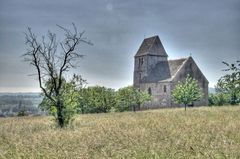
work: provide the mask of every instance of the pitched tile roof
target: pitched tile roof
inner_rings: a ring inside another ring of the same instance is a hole
[[[149,83],[160,82],[171,81],[174,76],[184,63],[187,59],[188,58],[183,58],[179,59],[166,61],[160,61],[156,64],[154,68],[152,68],[150,72],[149,71],[148,76],[143,78],[142,81],[143,82],[151,82]]]
[[[170,60],[168,61],[171,75],[171,77],[173,77],[179,69],[187,59],[188,58],[182,58],[180,59]]]
[[[166,56],[166,57],[168,56],[161,42],[159,37],[158,36],[155,36],[151,37],[144,39],[142,43],[135,56],[135,57],[137,56],[141,56],[149,54],[151,55]]]

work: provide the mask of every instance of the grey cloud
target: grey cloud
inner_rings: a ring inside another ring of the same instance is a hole
[[[17,79],[26,79],[26,75],[32,72],[27,64],[22,62],[19,56],[25,51],[23,31],[24,32],[29,25],[39,35],[45,34],[49,29],[57,33],[59,40],[63,36],[55,24],[59,24],[70,28],[72,21],[81,29],[86,31],[86,35],[94,44],[94,46],[88,46],[82,45],[79,49],[81,53],[87,55],[80,63],[80,68],[76,71],[89,77],[89,81],[94,84],[99,83],[114,87],[124,83],[128,84],[132,82],[133,60],[134,55],[145,36],[159,35],[171,59],[186,56],[191,52],[199,66],[210,82],[215,83],[221,73],[221,61],[225,59],[232,61],[239,57],[240,26],[240,1],[236,0],[207,0],[197,1],[187,0],[183,1],[175,0],[168,1],[160,0],[106,0],[102,1],[94,0],[85,1],[81,0],[72,0],[68,1],[60,0],[44,0],[40,1],[26,0],[14,0],[10,1],[0,1],[0,8],[0,75],[8,76],[13,79],[8,81],[7,78],[0,78],[0,87],[4,87],[9,86],[14,82],[18,83]],[[36,84],[34,78],[28,77],[28,83],[23,83],[18,85],[24,86]],[[15,72],[26,72],[23,75]],[[16,78],[13,78],[15,73]],[[17,86],[18,84],[11,85]]]

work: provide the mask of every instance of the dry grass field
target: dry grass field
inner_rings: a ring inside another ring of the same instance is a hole
[[[138,112],[115,113],[105,114],[97,114],[81,115],[77,117],[71,127],[61,130],[55,127],[51,117],[32,117],[0,118],[0,158],[7,159],[30,158],[35,159],[50,158],[48,159],[75,158],[94,158],[98,159],[105,158],[195,158],[240,158],[240,107],[234,107],[227,106],[223,107],[209,107],[193,108],[189,109],[185,112],[183,108],[153,110]]]

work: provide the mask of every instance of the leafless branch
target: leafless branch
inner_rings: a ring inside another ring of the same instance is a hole
[[[63,78],[63,74],[71,69],[76,67],[76,63],[75,63],[78,59],[84,56],[75,51],[77,46],[81,43],[85,43],[90,45],[94,45],[89,40],[88,42],[86,37],[84,37],[84,32],[79,33],[74,23],[72,22],[73,30],[67,29],[57,24],[57,26],[64,31],[65,39],[57,44],[56,38],[56,34],[49,31],[46,36],[42,36],[41,40],[39,41],[36,35],[32,31],[30,27],[25,34],[25,43],[27,47],[27,51],[23,56],[25,61],[27,62],[35,68],[37,72],[38,82],[39,80],[39,85],[46,97],[50,99],[52,102],[57,103],[59,99],[57,99],[59,94],[62,87]],[[63,54],[57,54],[56,55],[57,51]],[[62,51],[58,51],[58,45],[59,49]],[[51,84],[48,84],[49,80]]]

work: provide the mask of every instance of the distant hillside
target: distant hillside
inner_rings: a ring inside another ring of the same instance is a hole
[[[0,93],[0,115],[3,116],[10,116],[15,115],[20,111],[26,111],[32,114],[38,113],[39,111],[38,106],[41,102],[43,98],[40,94],[41,93]]]
[[[38,96],[42,93],[38,92],[19,92],[15,93],[7,92],[0,92],[0,96],[6,96],[4,95],[15,96],[21,95],[24,96]]]

